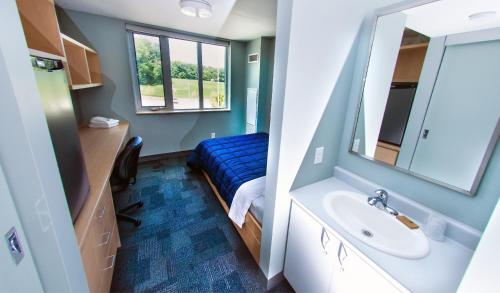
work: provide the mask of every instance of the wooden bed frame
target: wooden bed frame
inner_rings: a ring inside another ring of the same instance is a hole
[[[250,212],[247,212],[245,219],[245,223],[243,224],[243,228],[239,228],[236,224],[232,223],[249,250],[255,261],[259,264],[262,228],[260,224]],[[229,213],[229,208],[225,201],[222,198],[220,194],[208,175],[203,169],[202,172],[210,186],[226,213]]]

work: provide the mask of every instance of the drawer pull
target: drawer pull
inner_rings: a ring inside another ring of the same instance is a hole
[[[105,215],[106,210],[106,206],[103,206],[96,215],[96,218],[99,219],[103,218]]]
[[[112,268],[113,268],[115,263],[116,255],[111,255],[106,258],[106,263],[112,262],[111,263],[108,267],[106,267],[102,270],[104,271],[108,270]]]
[[[101,235],[101,238],[102,242],[97,245],[99,246],[103,246],[108,244],[111,238],[111,232],[106,232]]]

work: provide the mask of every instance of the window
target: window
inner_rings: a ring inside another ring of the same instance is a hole
[[[229,110],[229,104],[227,92],[227,72],[226,68],[228,43],[195,37],[142,28],[138,30],[135,25],[133,30],[129,30],[131,54],[132,73],[135,82],[134,87],[136,98],[136,104],[138,113],[154,111],[167,112],[200,111],[212,111]]]
[[[156,37],[138,34],[134,34],[135,52],[137,71],[137,78],[139,85],[141,100],[141,105],[144,107],[153,107],[151,106],[161,107],[165,107],[165,100],[163,79],[162,70],[162,64],[159,38]]]

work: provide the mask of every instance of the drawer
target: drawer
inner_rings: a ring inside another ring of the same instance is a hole
[[[112,233],[116,224],[116,218],[111,189],[110,185],[108,184],[105,188],[103,193],[101,197],[101,200],[104,204],[105,208],[105,212],[103,220],[103,232],[106,233]]]
[[[111,285],[114,268],[115,263],[116,259],[117,249],[120,243],[118,229],[116,224],[115,224],[108,247],[107,257],[104,260],[104,265],[102,271],[102,291],[109,292]]]
[[[104,266],[104,261],[107,255],[109,245],[111,241],[111,234],[107,235],[101,232],[103,226],[91,225],[81,247],[81,255],[85,271],[90,292],[102,292],[102,275],[101,271]]]

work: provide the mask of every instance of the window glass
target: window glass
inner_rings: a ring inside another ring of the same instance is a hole
[[[158,37],[134,33],[133,35],[134,39],[135,52],[136,56],[137,74],[140,89],[141,103],[142,107],[165,107],[165,102],[162,69],[162,64],[160,48],[160,41]]]
[[[199,104],[198,69],[197,46],[196,42],[169,38],[169,47],[171,71],[173,102],[173,109],[198,109],[200,105]]]
[[[225,65],[226,47],[208,44],[202,44],[202,57],[203,69],[202,73],[203,85],[203,108],[222,108],[226,107],[225,86]]]

